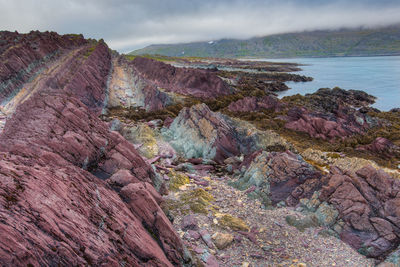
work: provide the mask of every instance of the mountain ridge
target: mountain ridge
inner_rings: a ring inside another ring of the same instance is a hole
[[[152,45],[131,52],[132,55],[155,54],[168,56],[199,57],[214,57],[227,58],[250,57],[285,58],[308,57],[327,57],[350,56],[379,56],[400,55],[400,25],[391,25],[393,26],[371,29],[353,29],[323,30],[277,34],[260,37],[255,37],[243,40],[235,39],[221,39],[217,41],[210,41],[174,44],[160,44]]]

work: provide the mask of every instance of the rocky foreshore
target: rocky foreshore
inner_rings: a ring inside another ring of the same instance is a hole
[[[291,73],[301,67],[295,64],[229,60],[126,57],[111,51],[103,41],[86,40],[81,36],[34,32],[27,34],[0,32],[2,39],[0,50],[0,101],[0,230],[0,263],[9,266],[249,266],[400,266],[400,211],[399,207],[400,120],[399,111],[381,112],[368,106],[376,99],[361,91],[324,88],[305,96],[296,95],[278,99],[274,92],[287,89],[286,81],[306,81],[311,79]]]

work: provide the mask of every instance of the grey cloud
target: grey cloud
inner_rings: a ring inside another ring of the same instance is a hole
[[[54,0],[0,0],[0,29],[24,32],[32,30],[52,30],[62,33],[82,33],[87,37],[99,39],[104,38],[112,48],[124,52],[155,43],[169,43],[212,40],[223,38],[245,38],[270,34],[296,31],[320,29],[331,29],[343,27],[357,27],[361,26],[370,27],[400,23],[400,4],[398,0],[383,0],[379,1],[365,0],[346,1],[342,0],[329,1],[319,0],[242,0],[212,0],[89,0],[85,1],[79,0],[62,1]]]

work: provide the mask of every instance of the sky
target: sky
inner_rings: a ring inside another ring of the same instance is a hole
[[[0,0],[0,30],[27,32],[33,30],[48,31],[55,31],[61,34],[70,33],[81,33],[87,38],[104,39],[112,49],[122,52],[128,52],[151,44],[174,43],[180,43],[198,41],[210,41],[225,38],[232,38],[243,39],[272,34],[304,31],[359,27],[377,27],[400,23],[400,0],[218,0]]]

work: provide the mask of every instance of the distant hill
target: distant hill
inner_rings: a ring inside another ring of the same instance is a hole
[[[346,29],[331,31],[315,31],[295,33],[279,34],[253,38],[245,40],[229,39],[224,39],[216,41],[187,43],[183,44],[157,45],[151,45],[142,49],[137,50],[130,53],[134,55],[147,54],[156,54],[170,56],[223,57],[255,57],[278,58],[305,57],[324,57],[347,56],[400,55],[400,25],[376,29]]]

